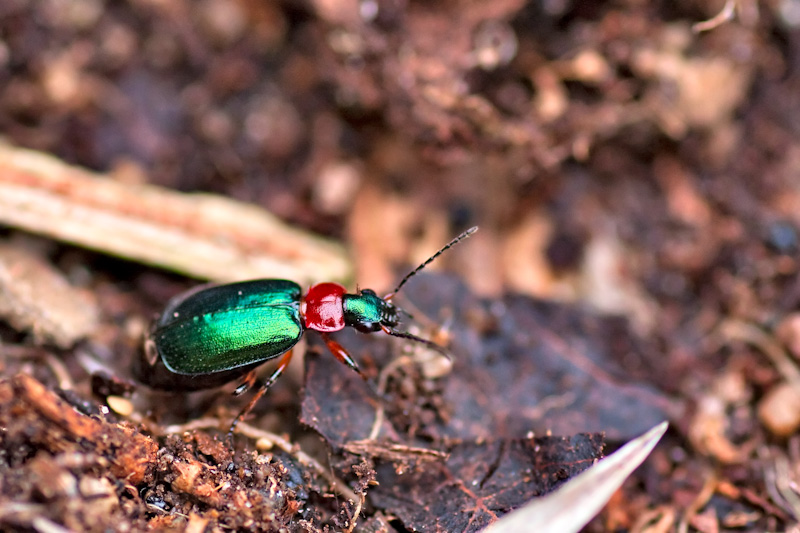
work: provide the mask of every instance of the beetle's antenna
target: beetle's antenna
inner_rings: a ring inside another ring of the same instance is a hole
[[[403,338],[415,341],[425,345],[431,349],[436,351],[451,361],[453,360],[447,350],[433,341],[419,337],[408,332],[400,331],[383,326],[382,328],[383,332],[389,335],[401,338]]]
[[[385,297],[384,300],[390,300],[403,286],[409,279],[429,264],[447,250],[474,233],[478,230],[478,226],[475,226],[463,232],[452,240],[403,278],[394,290]],[[424,339],[414,338],[417,340],[424,341]],[[394,335],[398,337],[402,335]]]

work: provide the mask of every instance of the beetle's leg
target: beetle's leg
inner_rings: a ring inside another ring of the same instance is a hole
[[[327,333],[321,332],[321,335],[329,350],[336,358],[338,360],[356,372],[367,382],[367,377],[362,372],[355,361],[346,350],[346,349],[328,335]]]
[[[241,384],[234,390],[233,395],[238,396],[242,394],[248,390],[248,389],[253,387],[256,381],[256,371],[254,370],[245,375]]]
[[[248,403],[240,412],[237,417],[233,420],[228,433],[228,440],[231,442],[236,425],[243,420],[265,393],[280,376],[291,361],[293,351],[290,348],[281,358],[277,367],[272,374],[261,386]]]

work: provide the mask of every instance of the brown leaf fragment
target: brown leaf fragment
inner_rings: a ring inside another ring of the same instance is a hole
[[[440,428],[450,438],[516,438],[526,436],[529,432],[567,435],[582,432],[605,432],[612,440],[628,440],[665,419],[677,407],[651,385],[638,381],[627,373],[623,361],[641,361],[646,355],[622,318],[591,314],[575,306],[563,305],[512,294],[498,300],[478,299],[453,277],[422,275],[408,290],[406,297],[428,317],[434,320],[452,310],[451,336],[454,371],[444,381],[444,400],[450,422]]]
[[[18,246],[0,245],[0,318],[7,321],[12,327],[22,331],[32,331],[36,343],[50,343],[61,348],[69,348],[79,340],[91,334],[98,326],[98,311],[96,303],[87,293],[71,286],[62,274],[45,262],[43,258]]]
[[[305,391],[302,407],[301,421],[321,434],[333,446],[340,447],[351,441],[365,440],[370,435],[375,418],[379,400],[364,381],[354,372],[344,367],[323,348],[324,354],[306,356]],[[383,427],[389,436],[396,435],[389,423],[384,423]],[[309,341],[309,345],[317,345],[322,342],[313,337]],[[348,332],[339,337],[347,339],[354,337]],[[350,349],[346,340],[343,344],[346,349]]]
[[[534,498],[553,490],[566,480],[586,469],[602,456],[603,436],[598,434],[582,434],[571,437],[551,437],[460,443],[448,449],[448,460],[439,462],[417,462],[400,474],[393,463],[385,462],[377,467],[380,485],[372,489],[370,496],[376,506],[398,516],[409,530],[425,532],[468,532],[481,530],[500,516]]]
[[[388,391],[381,399],[353,372],[339,363],[321,346],[319,356],[308,357],[302,419],[336,447],[369,438],[379,406],[386,410],[378,437],[409,445],[431,447],[408,439],[418,437],[429,439],[524,438],[530,433],[568,435],[586,431],[604,432],[613,440],[629,440],[677,411],[675,405],[655,388],[628,375],[621,361],[640,361],[646,356],[622,319],[589,314],[576,307],[552,303],[516,295],[494,300],[477,298],[452,276],[421,273],[404,288],[406,301],[397,296],[396,304],[411,300],[415,315],[424,315],[427,322],[439,323],[449,317],[453,372],[439,380],[427,380],[414,373],[414,364],[406,375],[390,379]],[[418,346],[379,334],[362,335],[342,330],[336,338],[361,363],[372,361],[382,369],[404,349],[414,350]],[[322,344],[311,334],[308,341],[313,348]]]
[[[340,245],[289,226],[256,206],[209,194],[184,194],[154,186],[125,184],[38,152],[19,148],[0,143],[0,223],[122,257],[130,258],[208,279],[226,281],[271,276],[297,280],[306,283],[323,279],[343,280],[349,278],[351,266]]]

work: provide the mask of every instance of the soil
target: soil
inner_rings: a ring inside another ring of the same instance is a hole
[[[260,400],[231,441],[225,436],[230,423],[251,396],[230,397],[239,382],[201,392],[154,391],[132,379],[148,324],[173,296],[198,284],[182,276],[31,234],[31,228],[0,228],[4,244],[36,254],[43,267],[20,267],[39,289],[54,271],[97,307],[95,312],[30,318],[23,293],[0,289],[0,531],[478,531],[510,510],[559,486],[602,456],[666,419],[671,427],[660,445],[585,531],[775,531],[796,528],[800,414],[800,284],[797,277],[800,222],[800,74],[798,17],[791,2],[583,2],[344,0],[261,2],[245,0],[5,1],[0,6],[0,132],[7,144],[40,151],[134,187],[143,182],[179,191],[212,193],[255,204],[297,227],[341,241],[351,252],[358,287],[388,293],[403,275],[468,226],[481,229],[409,281],[395,302],[410,314],[403,329],[445,347],[450,361],[418,342],[348,331],[334,337],[358,361],[366,381],[331,357],[320,337],[309,331],[288,373]]]

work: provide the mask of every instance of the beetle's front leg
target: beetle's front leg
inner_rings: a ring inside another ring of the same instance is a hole
[[[358,373],[361,378],[367,381],[367,377],[360,369],[355,361],[346,349],[333,339],[327,333],[321,332],[320,334],[325,342],[329,350],[337,359],[339,361]]]
[[[257,372],[254,370],[246,374],[243,379],[241,384],[232,392],[233,396],[239,396],[245,392],[249,389],[253,387],[256,382]]]

